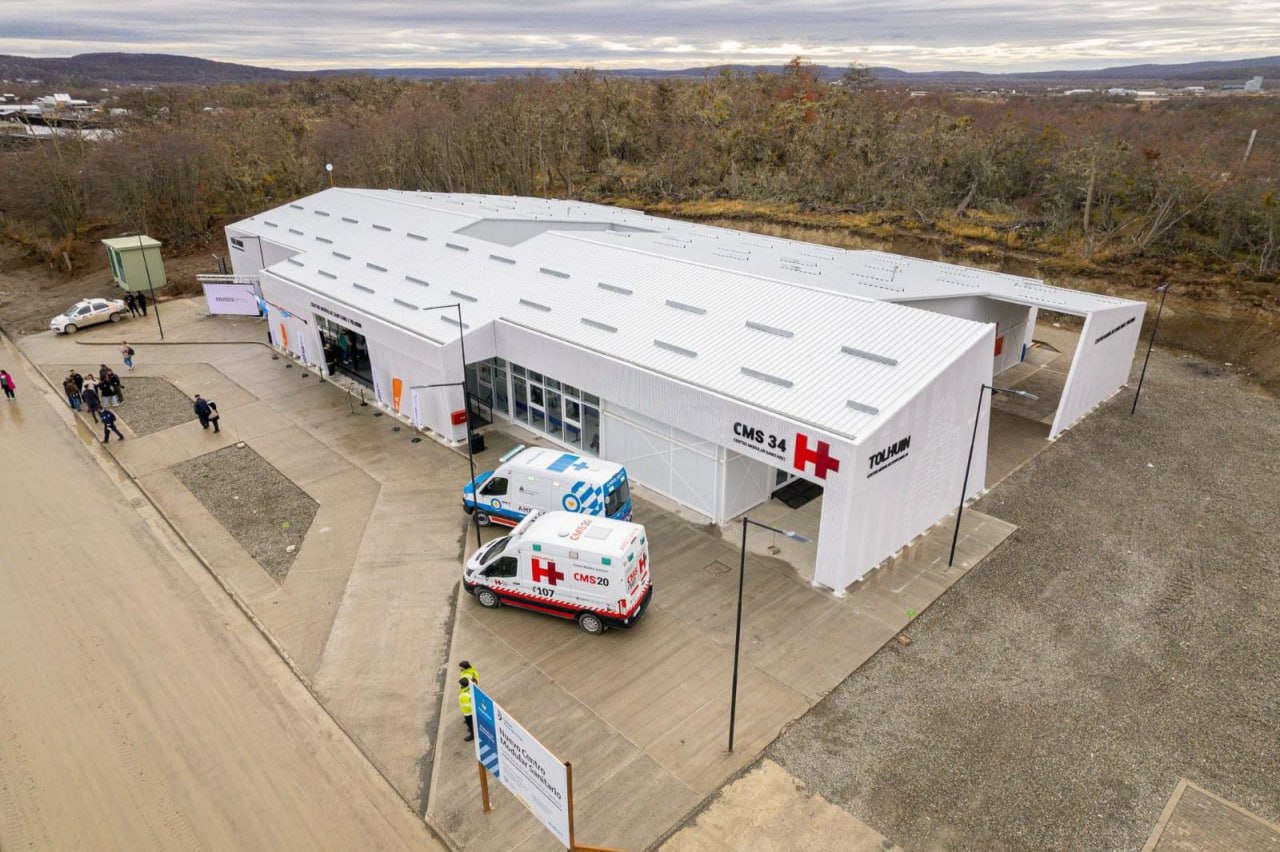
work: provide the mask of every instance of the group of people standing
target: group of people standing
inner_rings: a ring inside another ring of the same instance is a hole
[[[62,385],[70,407],[75,411],[85,410],[89,412],[95,423],[100,421],[100,413],[104,419],[108,408],[119,405],[123,401],[120,377],[108,365],[102,364],[96,376],[92,371],[86,371],[87,375],[83,375],[74,369],[70,370]],[[114,425],[115,418],[113,413],[110,419]]]
[[[147,315],[147,298],[144,292],[135,293],[131,292],[126,292],[124,302],[132,317]]]

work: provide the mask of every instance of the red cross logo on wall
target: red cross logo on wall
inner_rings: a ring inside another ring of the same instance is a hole
[[[564,579],[564,574],[556,570],[554,561],[545,561],[535,557],[532,561],[532,578],[533,582],[544,582],[550,585],[557,585],[559,579]]]
[[[830,455],[830,445],[824,441],[818,441],[816,450],[808,448],[808,436],[802,433],[797,433],[794,448],[793,467],[803,473],[810,462],[814,465],[814,474],[820,479],[825,479],[828,472],[837,472],[840,467],[840,461]]]

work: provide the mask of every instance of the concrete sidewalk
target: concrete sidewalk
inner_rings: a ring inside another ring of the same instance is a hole
[[[459,589],[460,559],[474,547],[458,497],[467,475],[466,455],[417,434],[391,413],[359,405],[340,389],[265,348],[262,321],[206,317],[201,303],[193,301],[162,304],[167,341],[161,345],[138,320],[129,324],[129,342],[138,350],[136,376],[162,376],[184,391],[218,399],[224,434],[209,435],[190,422],[109,448],[286,652],[295,667],[398,790],[457,844],[470,849],[555,848],[553,839],[498,784],[490,785],[498,810],[482,814],[472,744],[463,742],[456,700],[456,660],[466,657],[479,667],[485,688],[551,749],[574,765],[578,836],[582,842],[637,848],[652,844],[756,757],[782,730],[879,649],[1011,531],[1010,525],[967,510],[956,569],[945,566],[952,528],[945,522],[843,596],[818,591],[787,561],[788,551],[748,555],[735,751],[727,751],[738,563],[737,543],[637,492],[636,516],[650,530],[655,602],[637,628],[592,638],[566,622],[508,608],[484,611]],[[320,503],[318,513],[283,584],[274,582],[170,473],[171,466],[241,440]],[[46,333],[23,339],[22,348],[51,378],[87,364],[117,361],[121,327],[111,326],[60,339]],[[516,439],[514,432],[491,427],[476,470],[486,470]]]

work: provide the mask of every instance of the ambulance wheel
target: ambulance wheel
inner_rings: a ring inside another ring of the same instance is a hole
[[[577,620],[578,624],[582,630],[592,635],[601,635],[606,629],[604,622],[597,615],[590,613],[582,613]]]
[[[476,593],[476,597],[479,603],[486,608],[498,608],[501,604],[500,598],[491,590],[487,589],[481,589]]]
[[[491,525],[492,521],[489,515],[483,512],[476,512],[475,515],[477,524],[482,527],[486,527]]]

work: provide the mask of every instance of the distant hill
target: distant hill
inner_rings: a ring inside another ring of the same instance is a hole
[[[527,75],[558,76],[576,69],[560,67],[528,68],[522,67],[349,69],[297,72],[165,54],[93,53],[64,58],[45,59],[0,55],[0,81],[39,80],[49,86],[145,85],[164,84],[207,85],[357,74],[408,79],[491,79]],[[888,84],[925,87],[936,86],[1010,87],[1015,86],[1143,86],[1214,85],[1242,82],[1256,75],[1276,81],[1280,76],[1280,55],[1254,59],[1200,62],[1164,65],[1146,64],[1091,70],[1066,70],[1042,72],[991,73],[964,71],[907,72],[889,67],[868,68],[875,79]],[[785,65],[723,65],[672,70],[636,69],[598,71],[608,76],[653,79],[671,78],[698,79],[728,71],[739,73],[779,73]],[[843,66],[815,66],[822,79],[837,80],[848,70]]]

